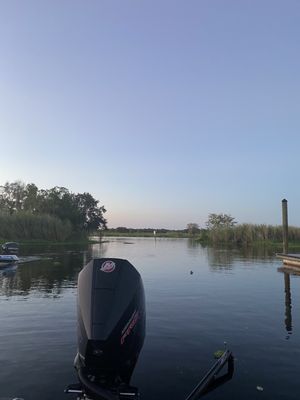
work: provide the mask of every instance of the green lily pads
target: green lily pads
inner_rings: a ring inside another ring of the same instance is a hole
[[[225,350],[219,350],[215,351],[213,355],[215,359],[218,359],[222,357],[225,352]]]

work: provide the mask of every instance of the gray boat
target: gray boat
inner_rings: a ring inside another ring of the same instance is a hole
[[[3,255],[7,255],[12,254],[17,255],[19,250],[19,244],[15,242],[6,242],[1,246]]]
[[[19,262],[19,258],[15,255],[0,255],[0,268],[5,267],[8,265],[15,264]]]

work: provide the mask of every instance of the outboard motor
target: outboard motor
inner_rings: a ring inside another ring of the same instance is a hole
[[[91,260],[81,271],[78,278],[78,352],[75,358],[74,364],[78,374],[80,385],[71,385],[66,389],[66,393],[77,393],[84,397],[95,399],[112,400],[129,398],[133,399],[138,396],[137,388],[130,386],[130,379],[143,344],[145,335],[145,303],[143,286],[140,274],[127,260],[112,258],[104,258]]]
[[[2,250],[2,253],[8,255],[17,255],[19,251],[19,244],[15,242],[6,242],[1,246]]]
[[[145,304],[144,291],[141,276],[133,266],[126,260],[114,258],[104,258],[91,260],[81,271],[78,278],[78,351],[74,363],[79,379],[79,384],[67,386],[65,393],[76,393],[79,400],[121,400],[130,399],[137,400],[139,396],[138,389],[130,385],[130,380],[144,341],[145,333]],[[231,351],[226,350],[190,393],[185,400],[196,400],[232,378],[234,370],[234,359]],[[228,369],[226,374],[218,377],[219,373],[226,364]]]

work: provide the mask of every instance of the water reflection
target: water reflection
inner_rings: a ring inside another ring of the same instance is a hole
[[[105,257],[105,256],[107,252],[110,241],[105,240],[95,244],[91,245],[89,249],[88,255],[87,255],[88,257],[97,258]]]
[[[238,379],[233,379],[231,383],[208,395],[212,399],[222,398],[226,399],[243,397],[248,400],[255,397],[256,385],[262,383],[266,394],[268,398],[296,400],[299,389],[297,378],[297,352],[300,344],[297,326],[299,325],[297,309],[300,297],[297,290],[300,280],[287,275],[277,273],[278,261],[274,258],[273,251],[264,247],[248,249],[224,248],[208,248],[192,240],[178,239],[171,240],[158,238],[154,240],[129,238],[135,245],[124,244],[124,239],[116,240],[91,246],[57,248],[45,247],[44,252],[38,246],[21,255],[40,255],[48,259],[21,265],[14,270],[0,272],[0,318],[2,322],[0,333],[0,352],[5,367],[0,375],[1,396],[17,395],[21,397],[35,399],[46,397],[65,400],[63,389],[66,383],[72,380],[72,365],[76,335],[75,300],[77,275],[82,267],[90,258],[113,255],[131,260],[140,268],[145,282],[147,306],[147,341],[135,373],[135,381],[144,395],[145,400],[154,398],[158,391],[165,398],[182,398],[206,371],[211,355],[227,340],[237,359]],[[164,357],[159,357],[160,349],[164,349]],[[151,376],[156,385],[148,385]],[[192,268],[195,274],[188,274]],[[285,337],[293,338],[286,342]]]
[[[201,248],[206,248],[207,246],[207,244],[201,243],[198,241],[192,238],[188,238],[187,243],[188,248],[195,249],[200,247]]]
[[[56,296],[60,295],[65,287],[69,287],[75,285],[77,275],[82,266],[82,254],[66,254],[61,256],[57,256],[53,259],[28,263],[2,270],[0,277],[0,295],[9,296],[18,295],[25,296],[29,295],[32,291],[42,294],[45,296]]]
[[[242,261],[247,261],[247,263],[253,263],[258,261],[269,262],[274,260],[274,249],[268,247],[260,246],[244,248],[231,247],[225,246],[227,247],[207,247],[208,262],[210,266],[213,269],[229,270],[233,268],[235,263]]]
[[[285,324],[286,330],[289,335],[292,334],[292,303],[291,298],[290,281],[290,277],[289,273],[285,272],[284,273],[284,277],[285,297]]]
[[[288,340],[293,332],[292,306],[292,302],[291,281],[291,276],[299,276],[300,272],[297,271],[292,269],[290,271],[287,267],[283,266],[283,267],[278,268],[278,272],[279,272],[283,273],[284,281],[285,303],[285,314],[284,323],[287,334],[286,339]]]
[[[60,296],[64,288],[75,286],[78,272],[91,258],[104,257],[113,242],[104,240],[99,243],[82,247],[40,246],[22,248],[22,255],[42,255],[48,259],[22,265],[14,269],[12,268],[2,271],[0,275],[0,294],[7,296],[18,295],[26,296],[32,291],[38,292],[48,296]],[[200,257],[206,254],[209,267],[214,271],[231,270],[242,261],[247,261],[248,265],[255,261],[269,261],[274,258],[273,250],[265,247],[245,248],[240,249],[227,247],[223,248],[206,247],[192,239],[185,241],[189,251]],[[119,246],[119,242],[125,240],[121,238],[120,241],[113,241],[114,245]],[[289,303],[287,294],[286,304]],[[180,241],[180,245],[185,242]],[[137,251],[140,251],[138,245]]]
[[[223,249],[207,248],[208,260],[210,267],[217,269],[232,269],[234,263],[234,259],[235,259],[233,251],[228,249]]]
[[[82,245],[83,244],[38,244],[34,245],[21,245],[19,255],[22,256],[46,255],[50,256],[60,254],[67,253],[71,253],[82,252],[83,250],[87,250],[90,245],[86,244]]]
[[[22,249],[22,257],[30,255],[41,255],[42,259],[38,261],[21,264],[7,267],[0,270],[0,295],[7,296],[28,296],[32,291],[37,295],[41,295],[44,297],[57,297],[61,295],[65,288],[76,287],[77,276],[82,267],[91,260],[92,257],[99,257],[104,255],[106,250],[106,246],[100,243],[96,245],[89,245],[82,247],[73,246],[72,251],[69,246],[64,247],[58,246],[44,246],[26,247]]]
[[[17,264],[12,264],[5,267],[3,267],[0,271],[0,276],[6,277],[13,276],[14,276],[17,270],[18,266]]]

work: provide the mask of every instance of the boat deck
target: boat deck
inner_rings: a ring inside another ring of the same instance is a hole
[[[297,268],[297,270],[300,270],[300,255],[299,253],[291,254],[278,253],[277,252],[276,257],[282,260],[284,265],[291,267]]]

